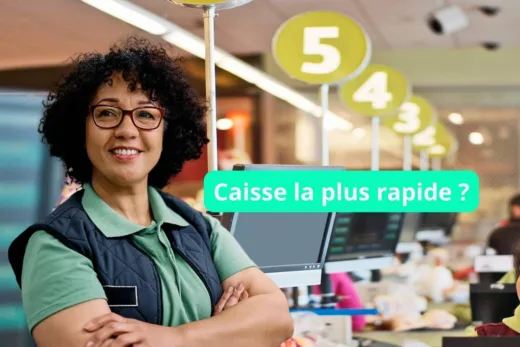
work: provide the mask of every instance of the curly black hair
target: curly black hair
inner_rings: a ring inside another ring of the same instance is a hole
[[[38,131],[42,134],[42,141],[48,144],[51,156],[60,158],[73,181],[82,184],[90,182],[92,174],[92,166],[85,148],[85,132],[86,120],[89,115],[89,106],[101,85],[107,82],[114,73],[119,73],[129,85],[129,90],[134,91],[138,83],[149,96],[151,100],[156,101],[165,109],[165,129],[162,154],[157,164],[149,174],[148,184],[161,189],[168,183],[169,179],[179,173],[186,161],[200,158],[203,148],[209,141],[206,135],[205,106],[200,101],[195,91],[188,83],[183,71],[177,61],[169,56],[165,48],[142,38],[131,36],[119,44],[114,44],[106,54],[94,53],[83,54],[74,59],[69,73],[62,78],[55,90],[50,92],[46,102]]]

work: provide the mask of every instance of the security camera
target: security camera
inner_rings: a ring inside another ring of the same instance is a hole
[[[500,9],[499,7],[487,6],[481,6],[477,8],[481,13],[487,16],[493,16],[497,15],[500,11]]]
[[[500,43],[496,42],[484,42],[481,44],[483,48],[489,51],[494,51],[498,50],[501,46]]]
[[[465,12],[458,6],[454,5],[445,7],[430,14],[427,20],[428,27],[436,34],[441,35],[448,35],[463,29],[469,26],[469,20]]]

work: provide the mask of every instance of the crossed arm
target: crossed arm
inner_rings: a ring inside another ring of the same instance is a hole
[[[93,300],[59,312],[39,323],[32,331],[38,347],[120,347],[130,346],[139,347],[204,347],[208,346],[221,347],[276,347],[293,335],[293,324],[285,296],[271,280],[257,268],[248,268],[232,276],[223,282],[223,288],[238,288],[241,283],[249,298],[223,310],[218,310],[218,314],[210,318],[176,327],[164,327],[126,319],[112,314],[105,300]],[[89,328],[88,323],[93,323]]]

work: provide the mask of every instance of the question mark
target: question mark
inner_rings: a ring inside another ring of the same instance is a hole
[[[469,189],[469,185],[465,183],[461,183],[460,185],[459,183],[459,187],[463,188],[463,190],[461,194],[461,200],[464,201],[465,201],[465,197],[464,196],[467,192]]]

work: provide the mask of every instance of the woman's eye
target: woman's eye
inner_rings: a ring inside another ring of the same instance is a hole
[[[99,116],[115,116],[115,113],[112,111],[108,110],[104,110],[99,113]]]
[[[152,114],[146,111],[142,111],[139,113],[139,117],[146,118],[152,118],[153,120],[154,116]]]

